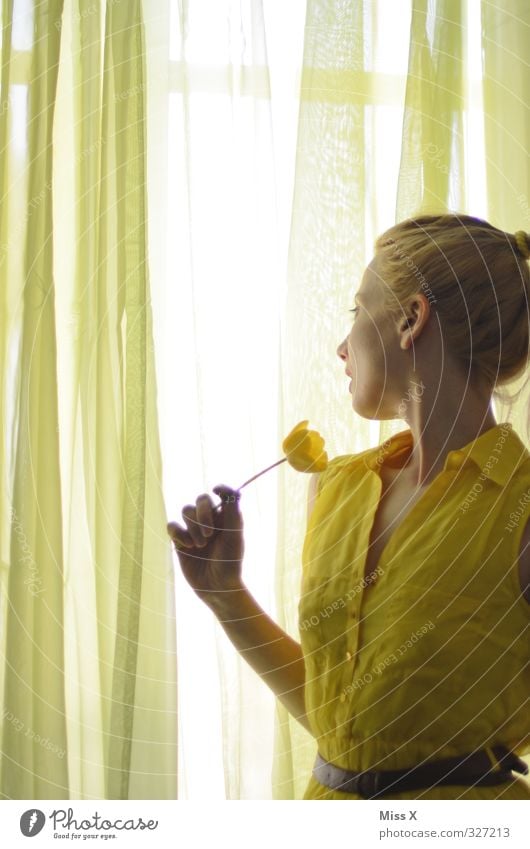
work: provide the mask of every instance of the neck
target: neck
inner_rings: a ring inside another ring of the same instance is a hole
[[[414,488],[425,486],[442,470],[448,453],[466,445],[497,425],[491,406],[491,394],[472,387],[467,386],[465,393],[458,392],[453,380],[450,387],[435,387],[431,389],[422,382],[423,392],[421,396],[411,400],[403,417],[410,427],[413,438],[413,448],[406,465],[403,470]]]

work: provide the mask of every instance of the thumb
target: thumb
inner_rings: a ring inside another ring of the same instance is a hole
[[[241,495],[240,491],[223,484],[220,484],[212,488],[212,491],[219,495],[222,500],[221,506],[217,510],[217,516],[222,519],[222,528],[225,530],[241,530],[243,526],[242,516],[239,507],[239,502]]]

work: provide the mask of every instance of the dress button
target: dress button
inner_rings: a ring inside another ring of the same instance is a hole
[[[346,657],[347,661],[349,661],[351,660],[353,656],[352,655],[348,650],[346,653]]]
[[[343,703],[346,699],[346,695],[343,691],[340,696],[340,702]]]
[[[449,467],[455,469],[459,469],[465,460],[465,453],[457,450],[450,453],[449,458],[449,464],[448,462]]]

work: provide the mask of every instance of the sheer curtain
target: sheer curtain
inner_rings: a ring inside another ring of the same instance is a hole
[[[236,486],[280,457],[284,426],[282,414],[280,332],[286,294],[285,266],[293,180],[305,3],[278,4],[256,0],[210,2],[193,0],[172,5],[170,61],[167,270],[165,287],[159,290],[161,323],[155,334],[158,369],[164,389],[160,418],[164,463],[164,483],[168,515],[182,523],[181,508],[220,482]],[[182,578],[175,558],[179,678],[179,752],[180,798],[204,797],[204,768],[207,763],[209,799],[272,798],[271,774],[275,749],[275,698],[231,645],[220,626]],[[277,551],[282,551],[283,512],[278,497],[296,474],[280,467],[245,489],[242,504],[245,527],[245,580],[261,605],[274,619],[279,617]]]
[[[2,593],[1,616],[2,755],[1,790],[2,798],[175,798],[177,791],[176,649],[172,563],[163,531],[165,522],[157,416],[148,253],[146,154],[146,51],[141,2],[21,2],[2,5],[1,244],[0,291],[2,411]]]
[[[180,574],[164,532],[167,517],[181,522],[181,508],[220,482],[236,486],[281,456],[281,440],[304,417],[324,435],[329,456],[362,450],[404,427],[404,422],[370,422],[354,415],[336,348],[348,329],[351,303],[378,232],[417,211],[468,211],[509,229],[529,228],[528,68],[522,46],[527,43],[530,12],[524,0],[506,10],[475,0],[299,0],[284,5],[272,0],[56,0],[5,0],[2,7],[0,274],[0,372],[2,408],[0,674],[3,798],[300,799],[316,753],[315,741],[286,712],[236,651]],[[245,580],[263,608],[295,639],[308,480],[284,464],[245,488],[241,504],[245,525]]]

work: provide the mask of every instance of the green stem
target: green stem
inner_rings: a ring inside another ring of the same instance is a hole
[[[266,472],[278,465],[286,461],[287,459],[285,456],[284,458],[271,465],[252,477],[240,486],[237,491],[239,491],[248,484]]]
[[[251,482],[255,480],[266,472],[275,467],[286,461],[288,457],[284,457],[284,458],[272,464],[255,475],[243,483],[235,492],[240,492],[243,488]],[[215,506],[213,510],[219,510],[223,502]]]

